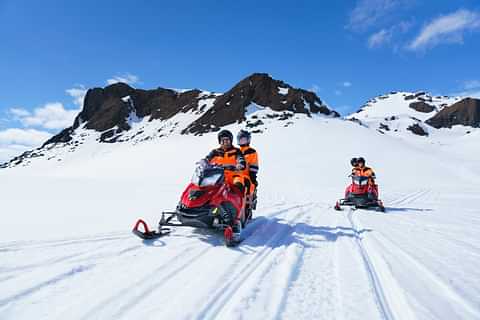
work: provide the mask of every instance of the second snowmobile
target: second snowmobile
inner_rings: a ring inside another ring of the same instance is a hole
[[[386,211],[382,201],[378,197],[378,190],[375,185],[369,184],[369,177],[354,175],[349,175],[352,179],[352,183],[346,188],[345,193],[345,198],[338,200],[334,206],[335,210],[341,210],[343,206],[351,206],[357,209],[374,209],[382,212]]]

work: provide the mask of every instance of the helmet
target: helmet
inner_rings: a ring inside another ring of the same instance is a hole
[[[359,157],[358,159],[357,157],[357,163],[363,163],[365,166],[365,159],[363,157]]]
[[[237,141],[238,145],[246,145],[250,144],[251,139],[251,135],[248,131],[244,130],[240,130],[237,135]],[[242,144],[240,141],[242,138],[246,138],[247,140],[247,142]]]
[[[358,159],[356,158],[352,158],[350,162],[353,167],[355,167],[358,163]]]
[[[229,138],[232,143],[233,141],[233,134],[228,130],[222,130],[217,134],[218,143],[220,143],[222,138]]]

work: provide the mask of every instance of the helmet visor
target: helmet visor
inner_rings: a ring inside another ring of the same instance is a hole
[[[248,137],[242,136],[244,137],[240,137],[238,140],[239,145],[244,145],[249,144],[250,140]]]
[[[231,145],[232,142],[230,138],[228,137],[220,137],[219,141],[221,145]]]

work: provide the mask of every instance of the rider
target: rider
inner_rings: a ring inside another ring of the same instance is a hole
[[[258,155],[256,150],[250,146],[251,139],[251,135],[248,131],[244,130],[240,130],[237,135],[237,142],[243,155],[245,158],[247,166],[244,173],[245,179],[245,183],[246,191],[247,195],[251,197],[251,209],[254,210],[256,209],[256,190],[258,186],[257,176],[259,168]],[[249,214],[251,215],[251,211]]]
[[[211,164],[233,167],[225,170],[225,181],[231,185],[235,185],[243,194],[244,190],[244,185],[241,173],[236,172],[245,170],[246,166],[246,162],[241,150],[232,145],[233,139],[233,134],[227,130],[221,130],[217,136],[220,147],[213,150],[207,155],[206,160]],[[232,170],[234,166],[236,170]]]
[[[364,158],[362,157],[358,157],[360,158],[352,158],[351,161],[351,165],[353,166],[352,171],[352,175],[368,177],[368,182],[370,186],[374,189],[374,192],[375,198],[378,197],[378,185],[375,184],[375,181],[376,177],[374,172],[372,168],[366,166],[366,162]]]
[[[227,184],[236,186],[243,196],[245,192],[243,172],[246,167],[246,162],[241,150],[232,145],[233,139],[233,134],[227,130],[221,130],[217,136],[220,147],[211,151],[207,156],[206,159],[210,164],[232,167],[225,169],[225,180]],[[233,233],[233,237],[236,241],[240,240],[242,226],[241,222],[237,217],[226,214],[223,218],[227,224],[231,225]]]

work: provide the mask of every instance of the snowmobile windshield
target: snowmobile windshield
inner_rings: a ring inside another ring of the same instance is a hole
[[[368,183],[369,178],[364,176],[354,176],[356,175],[352,176],[353,183],[358,185],[363,186],[367,185]]]
[[[203,187],[212,186],[218,183],[223,179],[224,175],[224,173],[223,168],[217,168],[215,167],[211,168],[197,167],[194,174],[192,178],[192,183],[199,186]]]

